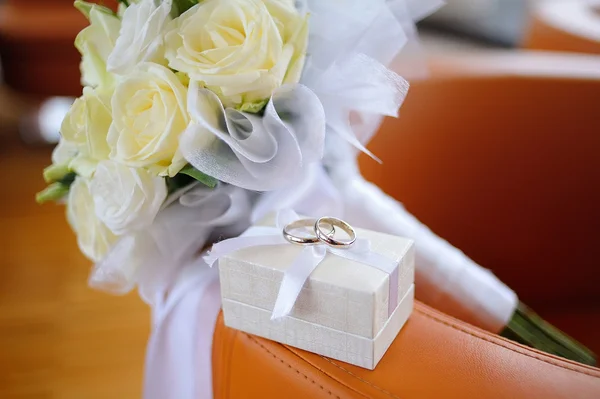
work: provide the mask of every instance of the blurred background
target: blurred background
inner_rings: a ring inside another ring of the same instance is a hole
[[[388,120],[369,148],[384,160],[383,166],[362,159],[364,174],[406,204],[407,208],[435,231],[495,273],[542,316],[600,353],[600,210],[600,118],[600,0],[447,0],[448,5],[419,25],[426,64],[402,65],[413,84],[399,120]],[[132,398],[140,396],[145,346],[150,327],[149,310],[134,293],[121,299],[93,291],[86,285],[90,265],[79,252],[60,205],[37,206],[33,195],[44,187],[41,170],[50,163],[51,149],[58,138],[61,120],[75,97],[80,95],[79,56],[72,41],[87,22],[68,0],[0,0],[0,168],[2,175],[0,202],[0,398]],[[106,0],[102,3],[115,8],[116,1]]]

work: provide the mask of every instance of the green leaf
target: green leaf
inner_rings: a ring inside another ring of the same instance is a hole
[[[59,200],[68,194],[69,190],[69,186],[61,183],[57,182],[51,184],[43,190],[36,194],[36,202],[40,204],[51,201],[55,201]]]
[[[46,183],[51,183],[56,182],[60,180],[70,173],[69,167],[66,165],[60,165],[52,164],[44,169],[43,174],[44,179]]]
[[[262,112],[265,106],[266,106],[269,101],[269,99],[265,99],[259,101],[253,102],[243,103],[240,108],[240,111],[244,112],[253,113],[257,114]]]
[[[556,328],[545,321],[524,304],[520,302],[511,319],[500,335],[504,337],[539,350],[558,356],[581,363],[593,366],[597,365],[596,355],[583,345]]]
[[[56,201],[68,194],[71,185],[77,176],[75,172],[70,171],[66,165],[52,165],[44,169],[44,178],[47,183],[51,183],[47,188],[36,194],[36,201],[41,204],[50,201]]]
[[[202,0],[173,0],[173,4],[172,13],[174,17],[178,17],[179,16],[201,1]]]
[[[88,3],[90,2],[80,0],[76,0],[74,3],[75,8],[77,8],[89,21],[91,10],[94,8],[109,15],[114,16],[114,12],[110,9],[106,7],[93,3]]]
[[[74,181],[77,176],[78,175],[74,172],[70,172],[62,177],[62,178],[58,180],[58,182],[68,187],[72,186],[71,185]]]
[[[213,188],[218,184],[218,180],[213,177],[209,176],[198,170],[191,165],[187,164],[183,169],[181,169],[179,173],[189,176],[209,187]]]

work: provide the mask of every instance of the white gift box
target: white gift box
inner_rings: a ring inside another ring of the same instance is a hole
[[[225,325],[230,327],[325,356],[369,369],[374,369],[412,312],[414,296],[414,248],[412,240],[362,229],[356,229],[357,237],[370,240],[371,250],[397,262],[398,266],[397,272],[389,274],[372,266],[328,253],[306,281],[290,315],[271,321],[271,316],[285,271],[296,259],[303,247],[289,244],[256,247],[241,249],[219,259],[219,266]],[[264,221],[260,225],[273,226],[272,218]]]

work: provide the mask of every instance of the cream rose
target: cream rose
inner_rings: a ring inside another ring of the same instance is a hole
[[[151,225],[167,195],[165,178],[152,176],[149,172],[141,168],[131,168],[112,161],[103,161],[98,166],[90,184],[90,191],[93,197],[96,215],[114,234],[121,235],[137,231],[145,228]]]
[[[62,138],[60,148],[61,152],[56,154],[58,158],[66,159],[68,154],[74,158],[69,163],[70,168],[82,176],[89,177],[93,174],[96,165],[99,161],[108,159],[109,151],[107,136],[112,120],[110,105],[111,92],[100,89],[94,89],[86,86],[83,91],[83,96],[76,100],[65,117],[61,126],[61,132]]]
[[[188,74],[191,79],[197,81],[219,95],[226,106],[250,110],[260,108],[276,89],[285,83],[298,83],[303,66],[308,38],[308,16],[300,14],[294,7],[292,1],[276,0],[204,0],[184,13],[170,24],[165,37],[166,43],[165,54],[171,68]]]
[[[125,75],[132,71],[137,65],[143,62],[152,62],[166,64],[164,56],[163,35],[166,25],[171,20],[170,13],[172,6],[172,0],[164,0],[157,6],[155,0],[142,0],[131,4],[123,13],[122,27],[114,49],[108,59],[108,70],[119,75]]]
[[[75,46],[82,55],[81,69],[82,77],[82,84],[90,86],[108,86],[114,83],[113,75],[107,72],[107,60],[114,48],[121,28],[121,21],[107,8],[81,1],[76,1],[75,6],[83,12],[88,18],[90,22],[90,26],[82,30],[77,36],[75,42]]]
[[[96,262],[101,260],[107,253],[112,245],[116,242],[116,236],[97,218],[94,207],[94,201],[90,192],[89,183],[85,178],[77,177],[70,188],[67,205],[67,218],[72,228],[77,236],[77,241],[81,250],[87,257]]]
[[[187,100],[187,90],[174,73],[167,68],[154,63],[144,63],[119,83],[112,98],[113,122],[108,133],[108,142],[111,149],[110,158],[132,167],[146,167],[154,174],[173,176],[187,163],[178,150],[180,134],[184,131],[189,121],[186,108]]]

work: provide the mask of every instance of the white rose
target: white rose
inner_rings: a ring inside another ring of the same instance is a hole
[[[111,149],[110,158],[132,167],[145,167],[155,174],[174,176],[187,163],[178,150],[179,137],[189,122],[187,111],[187,90],[174,73],[167,68],[154,63],[144,63],[119,83],[112,98],[113,122],[108,133],[108,142]]]
[[[97,217],[95,211],[93,198],[90,192],[89,182],[83,178],[77,177],[70,188],[67,205],[67,218],[72,228],[77,236],[77,241],[82,253],[95,262],[100,261],[108,252],[110,248],[116,241],[116,237]]]
[[[115,47],[108,59],[108,70],[119,75],[125,75],[132,71],[137,65],[143,62],[152,62],[166,64],[164,57],[163,32],[167,24],[171,20],[170,13],[172,5],[172,0],[164,0],[156,7],[155,0],[142,0],[137,3],[131,4],[125,11],[123,15],[122,27]]]
[[[96,216],[115,234],[121,235],[143,229],[151,225],[167,195],[166,183],[164,178],[152,176],[149,172],[141,168],[131,168],[112,161],[104,161],[99,164],[90,184],[90,191],[94,200]]]
[[[113,75],[107,72],[107,60],[116,44],[121,26],[121,21],[107,8],[93,4],[78,1],[74,4],[87,16],[90,21],[90,25],[81,31],[77,36],[75,40],[75,46],[82,55],[81,69],[82,77],[82,84],[92,86],[105,86],[113,84]]]
[[[88,177],[92,175],[96,165],[99,161],[108,159],[109,153],[109,147],[107,141],[107,136],[112,120],[110,105],[111,92],[101,89],[94,89],[86,86],[83,91],[83,96],[75,100],[63,121],[61,127],[61,138],[60,152],[55,156],[65,159],[68,155],[73,157],[68,166],[79,174]]]
[[[191,8],[170,24],[165,37],[166,43],[165,54],[171,68],[185,73],[219,95],[225,106],[239,107],[243,110],[255,110],[264,105],[275,89],[286,83],[298,83],[303,66],[308,38],[308,16],[300,14],[290,1],[274,0],[206,0]]]

